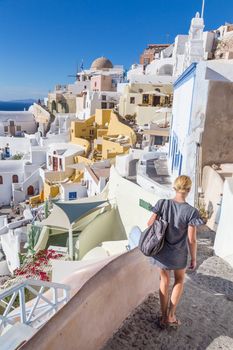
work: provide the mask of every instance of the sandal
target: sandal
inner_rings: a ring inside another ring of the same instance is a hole
[[[166,322],[166,325],[172,328],[176,328],[180,326],[182,324],[180,320],[178,319],[174,320],[176,321],[170,322]]]
[[[158,325],[161,329],[165,329],[167,325],[166,320],[165,322],[163,318],[161,315],[158,319]]]

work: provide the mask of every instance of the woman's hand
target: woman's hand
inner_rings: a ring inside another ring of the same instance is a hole
[[[188,269],[194,271],[196,268],[196,260],[191,259],[190,265],[189,265]]]

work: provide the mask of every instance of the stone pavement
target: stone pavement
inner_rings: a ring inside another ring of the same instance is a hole
[[[218,257],[214,256],[212,246],[214,237],[214,233],[210,231],[206,231],[198,234],[198,269],[194,272],[187,274],[184,293],[176,313],[183,324],[177,330],[173,329],[168,329],[162,330],[158,327],[157,320],[159,313],[159,300],[157,294],[150,295],[123,323],[121,327],[106,344],[102,350],[202,350],[233,349],[233,270],[231,266]]]

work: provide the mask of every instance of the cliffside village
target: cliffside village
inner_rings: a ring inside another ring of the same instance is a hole
[[[173,194],[172,182],[178,175],[185,174],[191,177],[193,186],[187,201],[198,208],[208,227],[217,232],[214,249],[216,254],[233,266],[233,240],[231,230],[231,209],[233,201],[233,110],[232,106],[233,92],[233,23],[205,32],[203,19],[198,12],[191,20],[188,34],[178,34],[173,43],[157,44],[148,44],[135,64],[126,72],[122,65],[116,65],[109,58],[101,57],[94,59],[90,67],[81,67],[71,84],[55,86],[45,99],[37,101],[25,112],[0,112],[0,235],[1,239],[0,260],[0,292],[4,291],[30,278],[46,283],[66,283],[71,273],[76,273],[80,281],[81,272],[104,266],[115,257],[124,254],[135,247],[140,230],[144,229],[150,213],[150,208],[159,198],[170,198]],[[41,253],[46,252],[47,262],[38,269],[29,268]],[[72,282],[72,296],[81,287]]]

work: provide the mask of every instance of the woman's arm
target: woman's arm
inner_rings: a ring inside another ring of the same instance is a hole
[[[196,231],[196,226],[193,226],[189,225],[188,228],[188,241],[189,249],[191,257],[191,260],[190,269],[195,269],[196,267],[196,263],[197,245]]]
[[[151,226],[157,218],[158,215],[156,213],[152,214],[152,215],[149,220],[147,224],[149,226]]]

